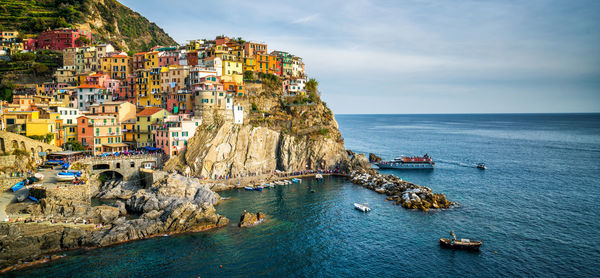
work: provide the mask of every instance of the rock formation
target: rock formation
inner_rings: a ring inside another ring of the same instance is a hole
[[[375,191],[379,193],[388,195],[387,200],[394,201],[394,203],[408,209],[417,209],[426,211],[430,209],[438,209],[449,208],[458,204],[447,200],[445,194],[433,193],[430,188],[413,184],[392,175],[383,175],[372,169],[367,170],[360,170],[351,172],[351,181],[364,187]]]
[[[370,163],[374,163],[377,162],[382,161],[382,158],[373,153],[370,153],[369,156],[369,161]]]
[[[244,212],[241,216],[240,221],[238,225],[240,227],[248,227],[256,225],[260,223],[265,219],[266,215],[263,214],[259,212],[258,213]]]
[[[48,253],[71,248],[104,246],[121,242],[145,238],[163,234],[197,231],[223,226],[229,223],[228,219],[215,213],[214,205],[220,200],[219,196],[195,178],[187,178],[177,174],[168,174],[164,172],[154,172],[153,177],[154,182],[147,188],[121,183],[107,183],[109,186],[101,186],[97,196],[119,199],[112,205],[91,206],[89,185],[72,186],[60,189],[32,188],[32,194],[40,200],[39,204],[32,204],[27,209],[34,219],[51,219],[58,221],[91,220],[94,225],[78,225],[69,227],[62,224],[40,223],[0,223],[0,268],[42,258]],[[102,228],[96,227],[101,224]]]

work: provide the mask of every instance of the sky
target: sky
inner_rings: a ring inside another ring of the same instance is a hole
[[[240,1],[234,0],[205,1],[195,0],[119,0],[124,4],[156,23],[180,44],[192,39],[211,38],[222,35],[268,44],[269,51],[282,50],[303,58],[308,76],[318,80],[322,98],[336,114],[494,113],[600,112],[600,0],[529,0],[525,1],[461,0],[448,1],[408,0],[375,1],[371,0]]]

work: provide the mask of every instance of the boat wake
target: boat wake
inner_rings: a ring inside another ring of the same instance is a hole
[[[476,168],[478,163],[467,163],[458,161],[448,160],[443,160],[440,159],[436,160],[436,163],[439,163],[453,165],[468,168]]]

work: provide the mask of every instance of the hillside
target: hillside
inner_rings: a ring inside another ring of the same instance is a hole
[[[16,29],[21,33],[34,35],[49,28],[73,27],[91,30],[95,35],[96,42],[107,42],[113,44],[120,50],[137,52],[146,50],[156,45],[176,45],[175,41],[159,27],[138,13],[121,4],[115,0],[39,0],[35,1],[23,0],[0,0],[0,30]]]

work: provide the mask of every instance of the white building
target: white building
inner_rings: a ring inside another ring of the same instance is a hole
[[[82,111],[89,111],[90,106],[93,104],[98,104],[103,103],[110,100],[111,96],[110,94],[106,94],[104,87],[99,86],[95,85],[83,85],[77,87],[76,93],[77,95],[78,109]]]
[[[306,78],[300,78],[296,79],[287,79],[282,82],[282,85],[284,94],[289,95],[293,95],[304,94],[305,90],[306,82],[307,82]]]
[[[60,114],[59,118],[63,121],[64,126],[65,125],[77,124],[77,118],[81,115],[79,110],[80,109],[74,108],[57,107],[57,112]]]
[[[233,105],[233,116],[234,124],[243,124],[244,120],[244,115],[243,106],[239,105]]]

